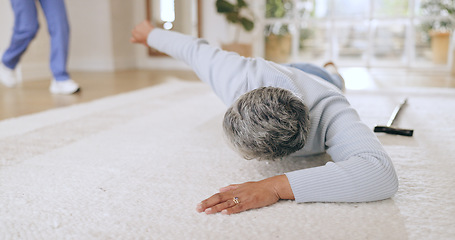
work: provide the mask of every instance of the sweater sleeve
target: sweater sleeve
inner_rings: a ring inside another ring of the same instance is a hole
[[[224,51],[218,48],[209,45],[207,41],[178,33],[155,28],[148,36],[148,44],[162,52],[167,54],[176,59],[183,61],[191,67],[201,80],[209,84],[216,94],[222,99],[224,103],[229,105],[239,96],[245,92],[250,88],[248,80],[248,71],[251,71],[251,66],[255,64],[256,59],[242,57],[235,53]]]
[[[325,134],[325,141],[327,152],[332,158],[333,162],[329,162],[324,166],[299,170],[292,172],[286,173],[297,202],[363,202],[380,200],[389,198],[395,194],[398,188],[398,180],[390,158],[373,132],[360,119],[357,113],[349,104],[343,96],[335,96],[325,100],[322,116],[320,126],[322,126],[321,132]]]

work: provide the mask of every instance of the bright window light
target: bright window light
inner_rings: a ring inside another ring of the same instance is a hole
[[[160,0],[160,16],[162,21],[165,22],[174,22],[175,20],[175,15],[174,0]]]

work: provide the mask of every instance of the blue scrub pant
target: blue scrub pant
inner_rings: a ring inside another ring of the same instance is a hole
[[[313,64],[307,63],[293,63],[289,64],[284,64],[287,66],[293,67],[303,71],[307,73],[315,75],[331,83],[337,87],[342,90],[343,86],[343,80],[336,74],[332,74],[330,73],[322,67]]]
[[[69,43],[69,25],[64,0],[39,0],[41,6],[45,15],[51,42],[50,67],[54,78],[58,81],[66,80],[70,78],[66,69],[67,63]],[[38,0],[10,0],[15,17],[13,33],[10,45],[5,52],[2,58],[3,65],[11,69],[15,69],[22,55],[26,50],[30,43],[34,38],[39,28],[37,13],[37,6]]]

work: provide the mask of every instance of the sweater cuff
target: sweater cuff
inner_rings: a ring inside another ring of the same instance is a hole
[[[330,202],[337,201],[337,194],[334,194],[340,189],[336,189],[337,185],[337,181],[336,178],[342,178],[341,176],[337,176],[336,172],[337,172],[335,163],[329,162],[325,166],[303,169],[291,172],[285,173],[288,179],[295,198],[296,202]]]

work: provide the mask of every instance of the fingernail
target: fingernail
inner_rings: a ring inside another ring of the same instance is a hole
[[[208,214],[211,212],[211,208],[209,208],[204,211],[207,215]]]
[[[200,212],[201,210],[202,212],[202,203],[198,203],[200,204],[197,204],[196,210]]]
[[[222,210],[221,213],[224,215],[228,215],[228,211],[225,209],[226,210]]]

